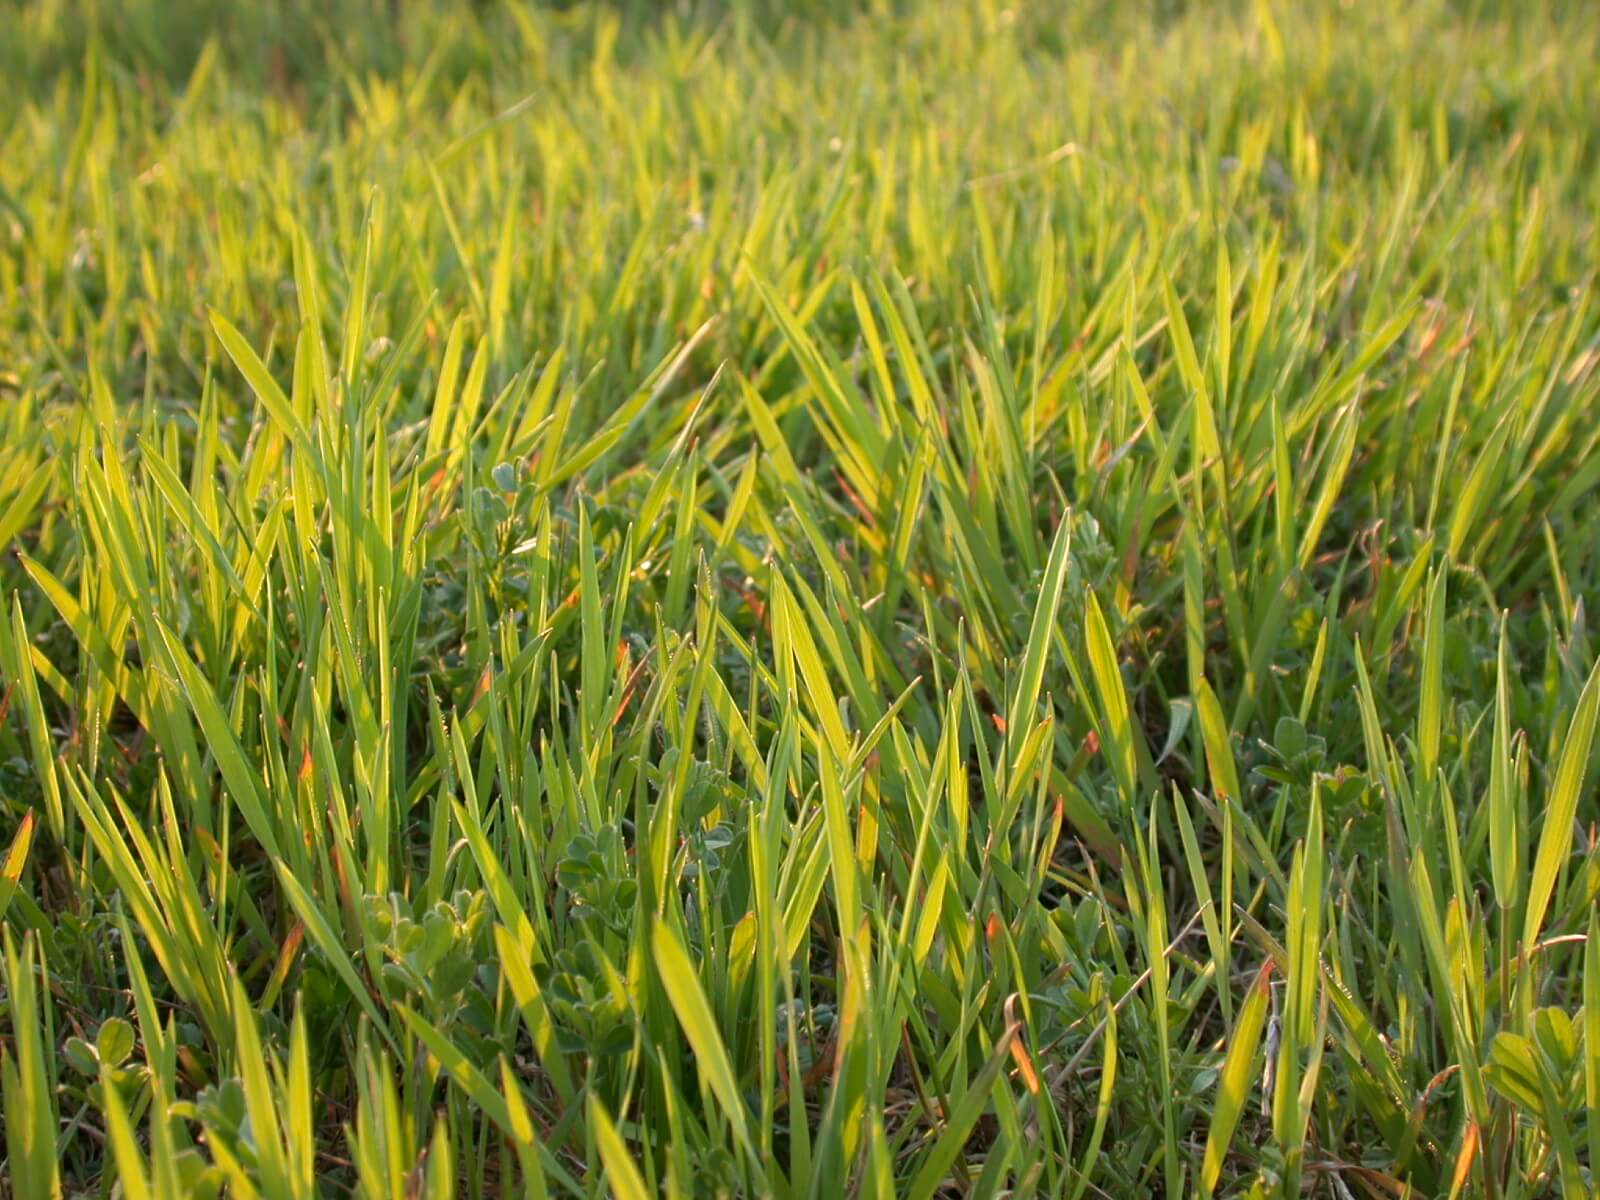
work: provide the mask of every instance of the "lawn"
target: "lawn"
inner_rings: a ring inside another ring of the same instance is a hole
[[[537,5],[459,0],[24,0],[0,7],[0,1097],[0,1197],[50,1198],[839,1197],[1581,1197],[1600,1187],[1600,647],[1585,615],[1600,605],[1600,16],[1585,2],[827,0]]]

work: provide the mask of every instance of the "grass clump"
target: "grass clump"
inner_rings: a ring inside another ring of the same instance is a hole
[[[1583,5],[1369,5],[729,4],[704,8],[184,4],[204,32],[165,40],[157,0],[95,14],[34,0],[0,12],[8,86],[0,104],[0,675],[0,1047],[6,1194],[242,1197],[1244,1195],[1588,1195],[1600,1166],[1600,887],[1593,763],[1600,681],[1586,615],[1600,598],[1600,317],[1595,306],[1600,31]]]

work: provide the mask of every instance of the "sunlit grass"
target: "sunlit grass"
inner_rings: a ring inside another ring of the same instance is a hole
[[[1600,676],[1586,615],[1600,599],[1600,319],[1593,293],[1600,190],[1600,26],[1581,4],[1081,5],[970,3],[529,8],[519,4],[105,6],[38,0],[0,10],[0,383],[0,923],[0,1079],[5,1131],[0,1196],[688,1196],[1589,1195],[1600,1164],[1600,881],[1593,764]]]

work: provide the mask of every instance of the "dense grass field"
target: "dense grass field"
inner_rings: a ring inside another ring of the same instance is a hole
[[[1600,603],[1600,15],[1586,3],[742,2],[701,6],[280,0],[29,0],[0,7],[0,922],[0,1195],[11,1197],[688,1197],[1587,1196],[1600,1181],[1600,675],[1587,615]]]

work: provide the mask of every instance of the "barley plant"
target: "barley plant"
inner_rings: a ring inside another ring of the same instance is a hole
[[[724,0],[709,4],[419,0],[15,0],[0,11],[0,1045],[0,1196],[54,1198],[837,1197],[1579,1197],[1600,1188],[1600,648],[1586,623],[1600,598],[1600,9],[1555,1]]]

